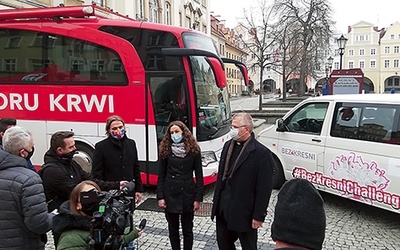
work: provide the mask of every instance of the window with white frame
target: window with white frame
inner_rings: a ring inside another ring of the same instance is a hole
[[[56,41],[54,36],[44,36],[44,35],[40,33],[36,33],[34,37],[32,43],[31,41],[31,46],[35,47],[52,48],[55,46],[55,41]]]
[[[151,18],[151,22],[158,23],[158,11],[159,7],[158,4],[158,0],[154,0],[150,1],[150,8]]]
[[[390,47],[389,46],[385,46],[384,50],[386,54],[390,53]]]
[[[105,0],[95,0],[91,2],[93,3],[91,4],[95,4],[99,6],[105,7]]]
[[[99,59],[97,60],[90,60],[89,62],[90,66],[90,70],[93,71],[97,72],[102,73],[105,71],[105,60]]]
[[[359,35],[357,36],[356,37],[356,41],[368,41],[369,40],[369,36],[367,35]]]
[[[391,40],[394,40],[394,34],[391,34],[390,37]]]
[[[185,26],[189,28],[191,28],[191,18],[187,16],[186,17],[186,25]]]
[[[144,18],[144,5],[143,1],[145,0],[139,0],[138,2],[139,6],[138,10],[139,8],[138,18]]]
[[[15,72],[17,67],[16,59],[14,58],[6,58],[5,60],[4,58],[3,69],[4,71],[9,72]]]
[[[350,69],[354,68],[354,62],[353,61],[349,61],[348,64],[349,65],[348,68]]]
[[[399,46],[394,46],[394,53],[399,53]]]
[[[39,59],[32,58],[28,59],[29,68],[30,67],[32,71],[36,71],[40,70],[44,68],[44,61],[43,59]]]
[[[359,64],[360,69],[361,68],[365,68],[365,61],[360,61]]]
[[[399,59],[395,59],[393,62],[393,67],[398,68],[399,66]]]
[[[389,68],[390,63],[389,60],[384,60],[384,68]]]
[[[365,54],[365,50],[364,49],[360,49],[359,51],[359,55],[362,56]]]
[[[171,4],[168,2],[166,2],[165,5],[165,24],[171,25]]]
[[[13,36],[15,37],[11,37],[8,39],[7,46],[6,44],[5,48],[19,48],[22,40],[22,36]]]
[[[339,69],[339,65],[340,67],[339,63],[340,62],[334,62],[334,69]]]
[[[370,63],[370,68],[376,68],[376,61],[375,60],[371,60]]]
[[[349,56],[353,56],[354,54],[354,50],[353,49],[349,49],[348,52]]]
[[[370,55],[375,55],[376,53],[376,49],[375,48],[371,48],[370,53]]]

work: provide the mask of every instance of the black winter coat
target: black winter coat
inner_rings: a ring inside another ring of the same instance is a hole
[[[204,187],[203,182],[203,176],[201,160],[201,154],[192,154],[188,153],[183,159],[172,154],[168,158],[160,160],[160,164],[157,188],[157,200],[165,199],[166,203],[166,211],[172,213],[185,213],[193,211],[193,205],[194,201],[202,202],[203,200]],[[195,174],[196,182],[193,178],[193,170]]]
[[[69,199],[69,197],[74,187],[81,182],[85,180],[94,180],[100,187],[103,190],[119,189],[119,182],[107,182],[96,179],[92,179],[91,175],[83,170],[81,166],[73,160],[69,160],[59,156],[50,149],[46,153],[44,157],[44,164],[42,168],[39,172],[42,178],[46,196],[49,203],[49,211],[53,211],[54,209],[58,209],[61,204]]]
[[[135,180],[135,192],[143,192],[143,187],[140,174],[140,168],[135,140],[130,139],[125,135],[122,139],[118,140],[109,136],[95,145],[95,150],[93,155],[92,174],[94,178],[109,181],[120,181],[124,180],[128,181]]]
[[[226,181],[225,185],[230,185],[231,189],[231,199],[228,213],[227,226],[229,230],[240,232],[247,232],[252,230],[252,220],[264,221],[266,214],[272,189],[272,185],[273,161],[271,152],[254,138],[253,134],[249,139],[251,140],[238,160],[238,167],[230,179]],[[221,192],[224,184],[222,180],[227,152],[232,139],[224,144],[219,165],[219,173],[214,192],[212,213],[211,218],[213,219],[217,214],[219,202],[221,198]]]
[[[31,249],[29,250],[44,249],[46,232],[51,229],[53,215],[48,213],[42,182],[38,174],[26,168],[27,162],[25,158],[10,154],[0,149],[0,195],[2,203],[0,207],[0,249],[19,250]]]

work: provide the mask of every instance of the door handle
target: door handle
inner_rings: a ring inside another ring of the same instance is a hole
[[[321,142],[321,140],[319,139],[312,139],[313,142]]]

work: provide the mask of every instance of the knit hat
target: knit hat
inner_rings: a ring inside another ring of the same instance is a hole
[[[320,195],[314,186],[308,181],[304,179],[292,179],[283,185],[278,195],[274,218],[271,229],[271,236],[274,241],[278,240],[284,242],[311,249],[321,249],[325,236],[326,220],[322,197]]]

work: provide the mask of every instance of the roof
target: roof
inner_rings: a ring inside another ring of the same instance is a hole
[[[400,100],[399,95],[395,94],[345,94],[343,95],[328,95],[316,97],[313,97],[306,100],[308,100],[312,99],[316,100],[327,101],[351,102],[376,102],[383,103],[396,104],[400,104]]]

